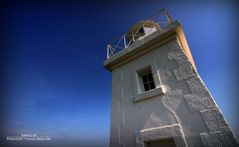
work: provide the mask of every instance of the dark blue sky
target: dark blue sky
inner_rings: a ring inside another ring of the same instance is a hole
[[[1,115],[3,119],[1,127],[4,135],[18,135],[24,133],[33,133],[51,136],[53,139],[74,140],[79,144],[87,139],[104,144],[108,144],[109,134],[111,87],[111,74],[102,67],[102,63],[106,56],[106,44],[116,36],[124,33],[135,23],[150,16],[161,8],[165,8],[170,12],[174,19],[178,19],[183,25],[184,31],[199,72],[234,131],[239,134],[238,127],[236,85],[235,54],[236,35],[235,31],[237,23],[236,18],[237,12],[235,2],[229,1],[202,1],[198,2],[184,1],[180,2],[174,1],[120,1],[116,2],[110,1],[97,2],[92,0],[87,2],[67,1],[51,1],[43,1],[1,2],[0,10],[1,14],[1,82]]]

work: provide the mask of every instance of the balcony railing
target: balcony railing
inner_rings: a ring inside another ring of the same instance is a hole
[[[126,33],[116,38],[107,45],[107,59],[113,56],[118,52],[128,47],[134,43],[134,42],[143,38],[148,35],[152,34],[153,32],[162,30],[164,27],[173,22],[173,20],[172,18],[166,9],[162,9],[156,13],[146,20],[141,22],[137,25],[134,26],[133,30]]]

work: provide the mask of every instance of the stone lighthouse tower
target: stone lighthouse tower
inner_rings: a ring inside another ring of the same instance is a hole
[[[110,138],[110,147],[198,147],[204,146],[209,147],[233,147],[239,145],[227,122],[225,121],[223,116],[210,93],[198,74],[181,25],[178,21],[174,21],[164,8],[152,17],[144,21],[141,21],[133,26],[120,38],[108,45],[107,52],[107,58],[104,62],[104,67],[112,72],[112,100],[111,115]]]

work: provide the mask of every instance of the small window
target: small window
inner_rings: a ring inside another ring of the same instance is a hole
[[[142,76],[144,88],[145,91],[147,91],[155,88],[155,85],[153,79],[152,73],[150,73],[152,72],[148,73]]]
[[[139,71],[138,72],[139,78],[141,79],[139,79],[141,82],[141,86],[143,90],[144,88],[144,91],[148,91],[155,88],[155,85],[152,72],[150,67],[147,67]]]

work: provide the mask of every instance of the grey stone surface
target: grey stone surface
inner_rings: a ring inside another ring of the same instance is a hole
[[[192,67],[186,56],[180,56],[174,59],[176,60],[176,61],[179,67],[179,68],[174,70],[174,73],[177,80],[180,81],[184,79],[186,79],[190,77],[194,76],[192,69]]]
[[[191,92],[191,94],[184,95],[184,97],[188,105],[190,110],[193,112],[197,111],[201,111],[207,109],[215,107],[215,104],[210,94],[201,80],[200,77],[196,76],[193,77],[188,79],[187,78],[187,83],[189,88]]]
[[[176,44],[172,42],[170,42],[167,44],[167,48],[168,47],[170,51],[168,53],[168,57],[171,61],[170,56],[171,54],[173,58],[171,59],[175,59],[178,55],[180,56],[181,55],[185,55],[183,50],[180,44]]]
[[[182,134],[183,136],[181,126],[180,124],[173,124],[175,125],[170,125],[162,127],[154,128],[143,130],[137,133],[136,138],[136,146],[139,147],[145,147],[144,144],[144,142],[155,141],[155,140],[159,140],[167,138],[173,138],[177,146],[178,147],[182,147],[186,146],[186,143],[183,137],[182,138]]]
[[[175,59],[176,58],[180,56],[183,56],[184,54],[182,51],[181,47],[177,44],[175,45],[175,44],[168,47],[172,50],[167,54],[169,60]]]
[[[173,126],[159,127],[161,128],[150,129],[145,131],[141,131],[140,133],[142,137],[142,140],[147,141],[165,138],[176,136],[180,136],[181,134],[180,135],[180,130],[179,125],[171,125]]]
[[[206,133],[202,133],[200,134],[201,136],[202,141],[205,147],[237,147],[239,146],[236,139],[234,137],[231,131],[229,130],[222,130],[224,131],[219,131]]]
[[[188,94],[190,95],[185,95],[184,97],[189,107],[189,108],[191,111],[192,112],[204,110],[208,108],[211,108],[215,106],[214,103],[212,99],[208,97],[203,97],[200,95],[192,94]]]
[[[205,86],[199,77],[195,76],[195,77],[188,79],[187,82],[191,92],[194,93],[196,93],[207,90],[205,88]]]
[[[208,128],[210,132],[219,131],[225,129],[229,129],[228,126],[227,122],[224,119],[222,113],[217,109],[219,108],[212,108],[214,109],[210,109],[202,111],[201,112],[203,118],[205,123]]]

